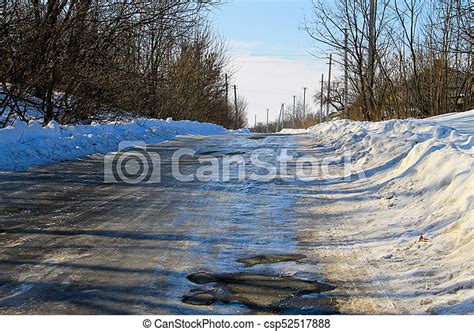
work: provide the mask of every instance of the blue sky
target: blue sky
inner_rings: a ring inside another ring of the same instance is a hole
[[[243,95],[249,101],[248,118],[250,123],[253,127],[255,113],[258,121],[264,122],[266,117],[266,109],[270,107],[271,119],[277,118],[281,103],[291,103],[293,95],[302,96],[304,86],[308,88],[307,100],[311,100],[311,95],[319,88],[321,75],[326,69],[325,61],[312,56],[307,52],[315,50],[315,44],[302,29],[305,17],[311,18],[311,0],[233,0],[218,7],[211,16],[216,31],[226,40],[232,60],[232,68],[235,72],[234,81],[238,86],[239,94]],[[310,101],[309,105],[316,108]]]
[[[305,11],[308,13],[311,7],[311,0],[255,0],[251,1],[247,0],[234,0],[219,7],[215,12],[215,25],[217,30],[227,38],[251,42],[256,41],[261,43],[254,51],[258,54],[292,55],[295,53],[304,53],[305,49],[312,45],[310,40],[304,31],[299,31],[299,28],[303,26]]]

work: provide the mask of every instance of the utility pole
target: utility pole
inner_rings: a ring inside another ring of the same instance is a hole
[[[277,133],[279,129],[281,120],[281,109],[280,109],[278,118],[277,123],[276,129],[275,133]]]
[[[235,116],[235,129],[238,129],[238,112],[237,95],[237,87],[238,86],[234,85],[234,98]]]
[[[293,129],[297,128],[295,127],[296,111],[296,96],[293,96]]]
[[[332,54],[330,54],[329,63],[329,74],[328,78],[327,95],[327,101],[326,116],[328,120],[329,118],[330,100],[331,84],[331,80],[332,62]]]
[[[269,110],[267,107],[267,111],[266,126],[266,132],[269,133]]]
[[[369,15],[369,30],[368,61],[368,70],[367,77],[369,100],[368,108],[369,117],[371,117],[374,111],[373,93],[375,66],[376,39],[376,14],[377,0],[370,0]]]
[[[344,30],[345,37],[344,35],[344,49],[345,47],[344,56],[344,107],[344,115],[342,115],[346,118],[349,118],[348,109],[348,70],[349,72],[348,65],[349,67],[348,60],[348,30],[346,27]]]
[[[285,104],[283,103],[281,107],[281,119],[282,131],[284,128],[284,110]]]
[[[226,72],[225,77],[225,89],[226,103],[228,107],[229,103],[229,99],[228,101],[229,95],[229,88],[228,79],[228,75]]]
[[[322,74],[321,81],[321,88],[320,105],[319,120],[320,124],[322,122],[323,114],[323,108],[324,90],[324,74]]]
[[[307,88],[305,87],[303,87],[304,92],[303,99],[303,128],[305,127],[306,111],[306,92]]]
[[[257,125],[257,116],[255,113],[255,122],[254,129],[256,129]]]

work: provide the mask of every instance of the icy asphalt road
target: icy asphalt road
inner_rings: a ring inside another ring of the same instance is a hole
[[[163,168],[162,183],[146,185],[103,184],[103,156],[90,157],[22,172],[0,174],[0,314],[243,314],[260,312],[237,302],[226,303],[218,302],[209,306],[196,306],[183,303],[181,298],[199,287],[186,278],[190,273],[202,271],[217,273],[251,272],[272,275],[289,275],[303,279],[325,281],[316,256],[317,215],[304,214],[304,208],[296,208],[303,196],[306,203],[311,202],[311,187],[295,181],[275,180],[265,183],[248,180],[241,182],[183,183],[171,178],[168,167]],[[200,154],[217,156],[239,154],[246,157],[258,148],[287,149],[299,155],[314,154],[309,136],[267,136],[263,139],[250,139],[249,134],[201,138],[179,137],[166,143],[148,147],[166,159],[177,149],[183,147],[196,149]],[[247,267],[236,259],[270,253],[307,255],[304,260]],[[313,313],[324,312],[317,295],[303,296],[283,313]],[[193,172],[199,164],[197,158],[188,160],[184,172]]]

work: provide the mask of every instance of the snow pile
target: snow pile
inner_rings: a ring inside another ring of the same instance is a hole
[[[307,130],[314,138],[315,148],[323,148],[331,154],[342,155],[350,154],[357,173],[349,182],[340,181],[327,191],[328,185],[321,187],[317,194],[324,199],[331,198],[335,203],[322,206],[322,217],[335,218],[327,232],[328,236],[351,242],[342,248],[330,247],[326,252],[329,263],[334,262],[327,275],[337,274],[335,281],[347,282],[348,278],[357,278],[364,284],[366,293],[385,293],[379,296],[353,298],[342,310],[355,313],[367,310],[368,304],[377,313],[474,313],[474,184],[474,111],[464,113],[452,114],[424,120],[394,120],[376,123],[341,120],[318,125]],[[349,267],[338,267],[345,258]]]
[[[287,128],[280,130],[279,134],[302,134],[307,132],[307,130],[305,129],[294,129]]]
[[[222,127],[214,124],[187,121],[183,121],[143,119],[137,119],[130,122],[112,122],[105,124],[99,124],[70,126],[60,125],[53,121],[47,127],[42,127],[39,121],[31,121],[27,124],[17,120],[14,125],[0,130],[0,171],[8,171],[20,169],[68,160],[96,153],[105,153],[117,150],[120,142],[127,141],[143,141],[147,143],[158,143],[172,138],[178,135],[205,135],[222,134],[228,131]]]

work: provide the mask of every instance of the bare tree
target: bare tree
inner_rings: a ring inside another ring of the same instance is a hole
[[[206,11],[220,1],[182,1],[176,0],[154,1],[62,0],[32,0],[31,2],[15,1],[3,1],[0,14],[0,52],[3,58],[0,64],[1,90],[1,110],[23,120],[28,120],[29,114],[28,109],[33,107],[43,114],[45,124],[52,120],[63,122],[90,121],[103,117],[135,115],[148,116],[161,116],[170,115],[178,117],[214,121],[225,125],[229,124],[228,106],[222,95],[223,81],[223,67],[226,62],[225,50],[218,42],[216,36],[206,32]],[[178,98],[171,87],[185,84],[185,77],[178,71],[185,72],[186,68],[193,72],[192,89],[179,89],[181,94]],[[185,100],[186,108],[177,110],[169,98],[180,102]],[[22,108],[28,102],[28,107]]]
[[[467,0],[341,0],[331,1],[315,0],[311,21],[306,22],[306,30],[312,38],[325,46],[321,51],[335,53],[341,66],[344,62],[344,30],[348,29],[348,34],[350,114],[351,118],[362,118],[368,120],[378,120],[397,117],[424,117],[445,112],[470,109],[472,104],[472,33],[468,23],[472,17],[471,7]],[[331,85],[331,95],[328,102],[338,109],[340,92]]]

